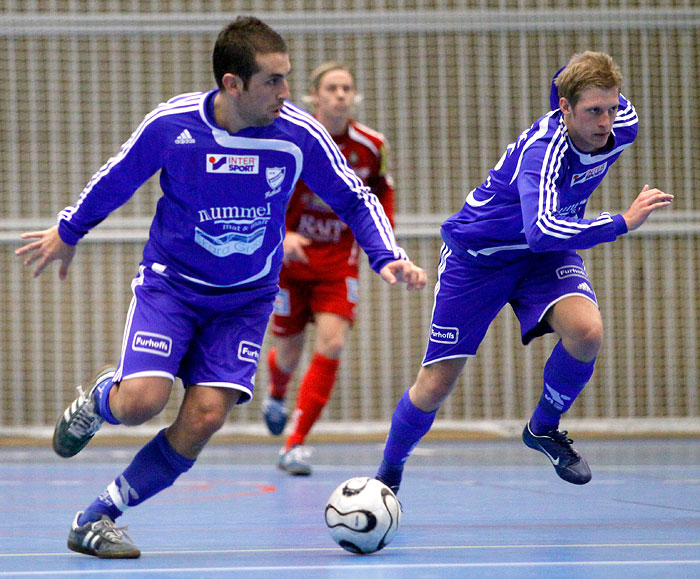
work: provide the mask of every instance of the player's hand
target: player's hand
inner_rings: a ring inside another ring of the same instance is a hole
[[[633,231],[642,225],[653,211],[670,205],[675,196],[665,193],[655,188],[651,189],[649,185],[645,185],[643,189],[627,211],[623,215],[629,231]]]
[[[283,262],[286,264],[292,261],[299,261],[305,264],[309,262],[308,257],[303,249],[311,244],[312,240],[297,233],[292,231],[288,231],[283,242],[283,247],[284,255]]]
[[[29,266],[34,263],[38,262],[33,274],[34,277],[38,277],[47,265],[54,260],[60,260],[61,264],[59,268],[59,277],[62,281],[66,278],[68,269],[76,251],[76,247],[65,243],[60,237],[58,233],[58,226],[56,225],[46,230],[22,233],[21,239],[37,239],[28,243],[14,252],[18,256],[24,256],[24,265]]]
[[[387,264],[380,270],[379,274],[385,281],[391,285],[402,282],[407,284],[407,290],[409,291],[422,289],[425,285],[427,281],[427,276],[424,270],[408,260],[397,260]]]

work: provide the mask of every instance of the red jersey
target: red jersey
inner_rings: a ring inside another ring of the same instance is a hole
[[[311,279],[328,279],[331,272],[334,277],[356,276],[358,268],[357,258],[359,250],[349,227],[335,214],[331,208],[316,195],[300,179],[290,200],[286,216],[286,228],[312,240],[311,244],[303,248],[309,259],[308,265],[294,260],[284,265],[283,274],[294,278]],[[386,142],[383,135],[351,119],[347,131],[342,135],[332,137],[352,168],[379,199],[393,227],[394,188],[392,179],[386,168]]]

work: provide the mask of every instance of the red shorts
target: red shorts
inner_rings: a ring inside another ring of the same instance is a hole
[[[294,335],[303,331],[306,325],[313,320],[316,313],[332,313],[348,319],[352,325],[355,318],[354,310],[358,297],[358,277],[349,277],[319,281],[312,281],[293,279],[280,275],[280,289],[275,299],[272,320],[272,334],[283,337]]]

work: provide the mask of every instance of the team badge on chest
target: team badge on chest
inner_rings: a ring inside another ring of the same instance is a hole
[[[268,167],[265,171],[266,179],[269,186],[273,190],[281,186],[281,185],[284,180],[286,171],[286,167]]]

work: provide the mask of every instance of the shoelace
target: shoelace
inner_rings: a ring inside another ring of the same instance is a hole
[[[97,521],[92,524],[92,530],[95,532],[99,532],[104,539],[114,543],[119,543],[125,540],[133,544],[133,541],[126,532],[128,526],[117,527],[113,521],[107,518],[104,518]]]
[[[579,456],[577,452],[572,448],[573,439],[568,438],[568,431],[561,431],[555,430],[550,433],[551,438],[560,445],[572,459],[578,460]]]
[[[95,412],[88,408],[90,401],[80,385],[75,389],[79,392],[79,397],[84,401],[76,413],[68,430],[69,433],[78,437],[95,434],[101,426],[102,420]]]

